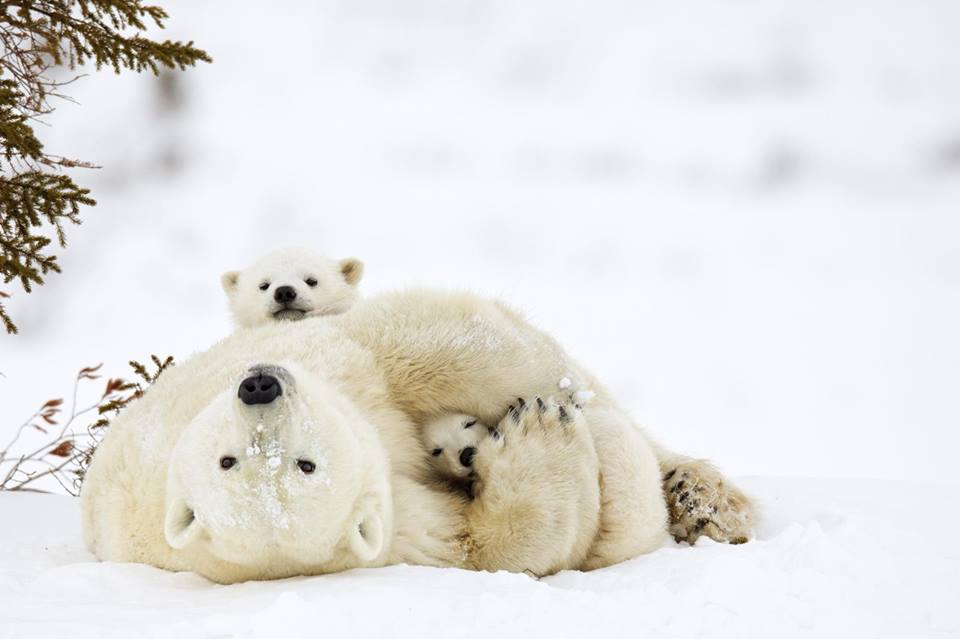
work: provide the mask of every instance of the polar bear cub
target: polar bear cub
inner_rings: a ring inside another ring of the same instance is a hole
[[[339,314],[348,310],[359,297],[357,287],[363,273],[363,263],[355,257],[334,261],[307,249],[294,248],[274,250],[244,270],[226,272],[221,277],[221,284],[228,297],[230,309],[238,327],[252,327],[280,320],[299,320],[310,316]]]
[[[461,413],[442,414],[424,423],[421,430],[421,439],[424,449],[429,454],[431,468],[442,478],[469,486],[477,476],[474,468],[481,442],[488,438],[499,439],[502,435],[496,428],[482,423],[477,416]],[[537,409],[543,412],[550,406],[560,406],[552,396],[545,401],[537,397]],[[578,409],[582,406],[577,402],[584,393],[570,394],[570,403]],[[526,402],[521,398],[517,398],[517,409],[521,411],[526,409]],[[515,406],[510,404],[508,414],[515,413]]]
[[[477,417],[461,413],[443,414],[427,422],[422,426],[421,437],[424,449],[429,454],[432,468],[441,476],[447,479],[460,482],[467,482],[472,478],[474,462],[476,458],[479,444],[495,431],[479,421]]]

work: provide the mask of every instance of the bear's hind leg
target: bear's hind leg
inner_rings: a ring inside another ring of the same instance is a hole
[[[662,462],[664,493],[670,515],[670,532],[676,541],[686,541],[693,544],[702,534],[718,542],[734,544],[745,543],[751,537],[754,520],[754,508],[749,498],[730,482],[712,465],[705,461],[682,457],[671,457]]]
[[[598,533],[581,568],[587,570],[605,567],[651,552],[661,546],[666,536],[667,524],[667,512],[663,497],[659,465],[653,449],[642,432],[634,426],[627,416],[615,408],[599,408],[589,405],[583,409],[591,430],[600,463],[601,481],[601,502],[600,523]]]

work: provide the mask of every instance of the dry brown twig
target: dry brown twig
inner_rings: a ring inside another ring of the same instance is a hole
[[[0,452],[0,491],[14,491],[29,490],[48,492],[37,488],[34,482],[50,476],[69,494],[77,496],[88,464],[109,423],[108,414],[118,412],[144,393],[147,386],[155,382],[162,372],[174,364],[171,356],[163,360],[151,354],[153,372],[136,360],[129,363],[141,381],[133,382],[118,378],[108,378],[101,396],[94,402],[83,407],[78,407],[78,393],[81,383],[100,379],[101,364],[81,369],[75,377],[69,414],[63,419],[64,400],[60,398],[49,400],[17,428],[9,441]],[[13,452],[24,433],[30,429],[48,436],[47,441],[35,450],[24,452]],[[78,432],[75,427],[87,420],[85,428]]]

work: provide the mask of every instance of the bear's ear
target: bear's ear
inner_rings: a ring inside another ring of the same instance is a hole
[[[195,540],[201,531],[201,525],[196,521],[194,512],[183,499],[176,499],[167,507],[164,524],[164,533],[167,543],[174,549],[183,549]]]
[[[229,271],[221,274],[221,284],[223,289],[229,296],[236,292],[240,271]]]
[[[362,520],[355,524],[349,532],[349,541],[351,550],[361,562],[370,562],[377,558],[383,549],[384,538],[383,521],[377,513],[371,511]]]
[[[354,286],[359,283],[362,277],[364,267],[363,262],[355,258],[347,258],[340,261],[339,266],[342,275],[347,284]]]

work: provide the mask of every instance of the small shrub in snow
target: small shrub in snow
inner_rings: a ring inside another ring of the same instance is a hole
[[[82,407],[78,405],[77,397],[81,383],[99,379],[99,371],[103,364],[82,368],[75,378],[69,413],[64,413],[64,400],[60,398],[50,399],[16,429],[11,439],[0,452],[0,491],[40,490],[34,482],[50,476],[69,494],[78,495],[89,462],[109,423],[108,415],[115,415],[131,402],[143,395],[145,388],[154,382],[164,370],[173,365],[172,356],[163,360],[151,354],[153,370],[138,361],[128,362],[141,381],[133,382],[118,378],[108,378],[102,394],[95,402]],[[31,429],[48,437],[40,447],[22,452],[15,452],[23,434]],[[84,428],[77,430],[79,424],[86,424]]]

